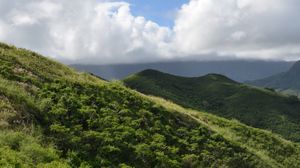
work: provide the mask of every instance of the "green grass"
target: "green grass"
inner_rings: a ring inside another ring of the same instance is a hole
[[[35,53],[3,44],[0,44],[0,119],[5,125],[1,127],[0,140],[0,167],[146,167],[267,167],[296,167],[300,164],[297,158],[300,150],[297,144],[287,141],[273,134],[242,125],[242,124],[203,113],[197,112],[166,103],[162,100],[143,95],[127,88],[118,83],[109,83],[88,74],[79,73],[68,67],[45,58]],[[226,124],[232,125],[232,129],[227,128]],[[261,133],[256,138],[256,132]],[[252,139],[251,143],[246,140]],[[243,133],[249,131],[248,135]]]
[[[235,82],[221,75],[212,74],[201,77],[193,78],[188,78],[171,75],[152,70],[147,70],[140,73],[134,74],[123,80],[126,86],[146,94],[158,96],[172,101],[185,107],[192,108],[198,110],[203,110],[216,115],[230,119],[236,119],[245,124],[258,128],[266,129],[283,136],[288,139],[299,142],[300,140],[300,102],[296,97],[281,95],[271,90],[252,87]]]

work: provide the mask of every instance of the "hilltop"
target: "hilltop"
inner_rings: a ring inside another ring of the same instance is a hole
[[[130,76],[123,80],[126,86],[146,94],[153,95],[165,98],[185,107],[209,112],[216,115],[230,119],[236,119],[245,124],[258,128],[265,129],[280,134],[289,140],[300,141],[300,101],[296,98],[282,95],[271,90],[258,88],[245,85],[234,81],[222,75],[210,74],[200,77],[196,77],[192,78],[176,76],[153,70],[146,70]]]

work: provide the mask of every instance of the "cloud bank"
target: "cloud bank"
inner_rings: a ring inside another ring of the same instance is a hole
[[[37,51],[56,59],[70,63],[100,64],[113,63],[147,62],[174,59],[210,60],[226,58],[259,59],[292,60],[300,59],[300,19],[300,0],[294,0],[192,0],[180,8],[174,21],[174,27],[164,27],[141,16],[133,16],[130,10],[130,3],[100,0],[26,0],[0,0],[0,40],[6,42]]]
[[[191,0],[189,4],[183,5],[175,22],[174,32],[175,34],[175,46],[179,47],[182,55],[208,53],[216,52],[219,56],[226,55],[232,55],[241,58],[276,59],[282,59],[291,60],[300,58],[300,20],[296,19],[300,17],[300,1],[296,0],[209,0]]]

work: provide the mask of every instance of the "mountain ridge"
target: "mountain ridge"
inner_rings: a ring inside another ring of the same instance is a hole
[[[248,81],[247,83],[257,86],[264,87],[268,87],[277,89],[282,90],[290,90],[288,89],[295,90],[300,90],[300,61],[299,61],[295,63],[288,71],[265,78],[254,81]]]
[[[141,71],[136,74],[137,75],[146,75],[159,74],[159,75],[163,74],[169,76],[178,77],[188,79],[193,79],[206,78],[210,78],[221,79],[221,78],[225,80],[231,81],[235,83],[238,83],[224,75],[215,73],[209,73],[203,76],[192,77],[180,76],[175,75],[171,74],[170,74],[163,72],[153,69],[148,69]]]
[[[154,69],[174,75],[191,77],[200,76],[210,73],[222,74],[229,77],[234,80],[239,82],[243,82],[263,78],[278,73],[283,72],[287,70],[292,66],[293,62],[266,61],[252,60],[254,61],[241,60],[231,61],[194,61],[180,62],[172,61],[168,62],[146,63],[125,64],[109,65],[93,65],[75,64],[70,66],[78,70],[83,71],[90,72],[97,75],[102,77],[108,80],[119,80],[124,78],[132,74],[137,73],[143,70],[148,69]]]
[[[184,78],[157,72],[154,74],[148,74],[138,73],[128,77],[123,80],[126,86],[146,94],[162,97],[172,101],[185,107],[199,110],[203,110],[229,119],[234,118],[239,120],[243,123],[256,127],[271,130],[282,135],[287,138],[293,139],[299,141],[300,133],[298,123],[300,118],[297,109],[300,110],[300,103],[298,99],[277,93],[271,90],[258,88],[245,85],[234,81],[222,76],[212,76],[208,75],[203,77],[193,78]]]

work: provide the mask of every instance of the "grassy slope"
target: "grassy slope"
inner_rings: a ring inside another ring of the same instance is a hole
[[[8,166],[33,167],[39,163],[38,167],[88,167],[107,166],[124,167],[129,166],[142,167],[221,167],[297,167],[299,163],[298,158],[300,149],[297,145],[282,139],[272,134],[263,132],[237,123],[202,113],[198,113],[165,103],[161,99],[151,98],[130,90],[118,84],[108,83],[90,75],[78,73],[67,67],[42,57],[35,53],[1,44],[0,49],[0,127],[1,131],[0,138],[0,167]],[[223,125],[227,124],[241,129],[229,129]],[[257,132],[261,134],[257,137],[251,132]],[[250,135],[244,134],[246,130]],[[242,141],[236,138],[244,138]],[[250,143],[247,139],[253,139]]]
[[[259,128],[270,130],[283,136],[288,139],[296,141],[300,141],[300,102],[297,98],[284,96],[269,90],[261,89],[244,85],[233,81],[221,75],[211,74],[203,77],[191,78],[180,77],[167,74],[152,70],[147,70],[131,76],[130,76],[123,81],[129,87],[137,90],[143,93],[162,97],[172,101],[183,106],[200,110],[204,110],[217,115],[230,119],[232,118],[237,119],[243,123]]]
[[[291,167],[298,167],[296,159],[297,161],[300,156],[300,153],[296,152],[299,147],[299,144],[288,141],[279,136],[268,131],[263,130],[247,126],[241,123],[236,120],[229,120],[222,118],[218,117],[214,115],[198,111],[191,109],[187,109],[161,98],[151,96],[150,98],[156,102],[165,106],[170,110],[178,111],[183,113],[193,118],[202,124],[221,135],[226,139],[235,143],[245,148],[258,156],[271,166],[276,167],[280,167],[284,166]]]

